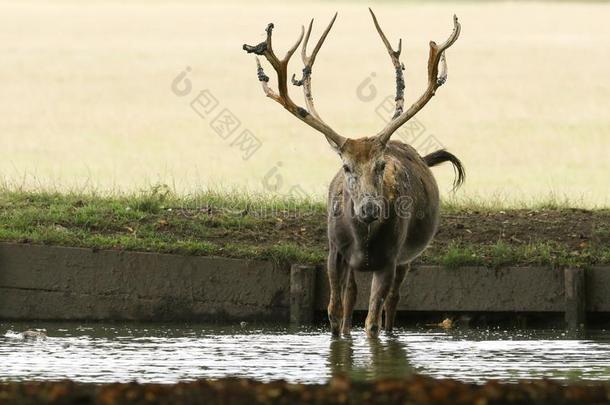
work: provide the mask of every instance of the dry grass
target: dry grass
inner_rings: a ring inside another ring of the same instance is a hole
[[[167,183],[184,193],[210,185],[237,186],[261,190],[263,177],[280,161],[278,193],[287,194],[293,185],[300,185],[309,194],[322,195],[339,162],[321,137],[264,97],[256,80],[253,57],[241,51],[241,44],[262,41],[264,26],[272,20],[276,25],[276,48],[282,52],[296,37],[298,28],[310,15],[318,20],[316,35],[336,9],[340,17],[319,57],[314,75],[314,93],[320,113],[340,133],[355,137],[371,135],[383,125],[374,108],[394,89],[392,66],[369,20],[364,2],[307,3],[307,7],[291,4],[171,2],[66,1],[49,3],[31,2],[0,3],[0,117],[0,175],[9,183],[28,187],[85,188],[134,190],[151,183]],[[458,13],[463,25],[463,35],[448,55],[450,80],[417,118],[426,128],[424,137],[432,135],[463,159],[468,171],[467,185],[459,195],[483,199],[536,200],[552,195],[585,205],[608,205],[610,192],[610,121],[607,114],[610,103],[610,5],[595,3],[385,3],[374,6],[388,36],[406,39],[407,93],[410,101],[424,88],[428,39],[444,40],[451,27],[451,14]],[[249,161],[210,129],[211,117],[200,119],[188,105],[201,89],[209,89],[219,101],[217,109],[228,108],[264,143],[262,147]],[[188,64],[194,92],[180,99],[169,90],[172,79]],[[371,102],[358,99],[355,89],[373,72],[377,96]],[[450,190],[451,168],[436,169],[443,192]],[[293,63],[292,71],[300,72],[300,64]],[[296,88],[295,99],[302,99]]]

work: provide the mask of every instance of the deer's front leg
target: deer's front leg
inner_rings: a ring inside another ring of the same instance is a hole
[[[391,332],[393,328],[394,324],[397,307],[400,299],[400,287],[408,271],[410,265],[408,264],[396,266],[396,271],[394,280],[388,296],[385,302],[384,311],[385,311],[384,322],[384,328],[386,332]]]
[[[331,329],[333,336],[339,336],[340,330],[342,324],[343,314],[341,295],[341,287],[343,284],[345,269],[345,264],[341,255],[337,252],[336,248],[331,245],[327,263],[327,269],[329,281],[330,293],[330,297],[328,307],[328,316]]]
[[[395,266],[393,266],[384,268],[373,273],[373,277],[372,282],[368,313],[365,324],[365,328],[368,336],[373,338],[378,336],[381,325],[381,316],[384,304],[385,301],[392,286],[395,275]]]
[[[343,286],[343,320],[341,332],[345,337],[350,336],[352,324],[352,317],[357,295],[357,286],[355,280],[354,270],[348,267],[346,270],[347,274],[345,278],[345,282]]]

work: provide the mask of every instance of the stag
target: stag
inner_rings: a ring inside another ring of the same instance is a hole
[[[273,23],[266,27],[266,40],[255,46],[244,45],[243,50],[266,58],[277,74],[277,92],[269,87],[269,81],[257,56],[257,74],[266,95],[277,102],[299,119],[323,134],[330,145],[342,160],[342,168],[336,173],[329,187],[328,202],[328,232],[329,250],[327,268],[330,290],[328,317],[333,335],[350,335],[352,315],[357,295],[355,272],[372,272],[372,283],[365,328],[369,337],[376,337],[381,330],[383,313],[383,328],[391,333],[400,296],[400,287],[412,261],[424,251],[436,233],[439,221],[439,193],[437,184],[429,167],[445,162],[453,163],[455,173],[454,190],[464,181],[464,169],[458,158],[442,149],[422,157],[413,147],[390,138],[394,132],[423,108],[447,79],[446,50],[455,43],[460,33],[460,24],[454,15],[453,30],[448,39],[440,45],[430,41],[428,65],[428,84],[426,90],[408,109],[404,109],[404,66],[400,61],[402,39],[398,43],[398,49],[394,50],[383,32],[373,11],[369,9],[375,27],[390,56],[396,75],[395,111],[391,119],[381,131],[373,136],[354,139],[341,136],[324,122],[314,107],[311,88],[312,68],[318,53],[336,19],[335,14],[311,53],[307,55],[307,48],[313,25],[313,18],[306,32],[302,26],[299,38],[282,59],[277,57],[272,47]],[[301,56],[303,64],[302,77],[298,80],[292,75],[291,83],[303,88],[306,108],[297,105],[288,94],[288,61],[302,42]]]

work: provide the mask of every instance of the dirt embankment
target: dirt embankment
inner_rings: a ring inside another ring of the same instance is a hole
[[[450,265],[453,258],[447,256],[452,248],[461,254],[456,264],[487,264],[491,265],[572,263],[581,265],[607,263],[610,259],[610,211],[604,210],[563,209],[555,210],[534,210],[521,209],[490,211],[465,210],[442,214],[438,232],[429,248],[418,260],[419,262]],[[323,215],[314,214],[309,216],[294,218],[279,216],[258,229],[238,234],[227,235],[227,240],[241,240],[245,243],[254,240],[263,245],[289,241],[304,246],[310,246],[317,249],[324,250],[327,244],[326,219]]]
[[[159,384],[141,384],[135,383],[98,385],[69,382],[13,383],[0,384],[0,404],[102,404],[106,405],[135,404],[314,404],[385,404],[389,403],[454,404],[551,404],[555,405],[570,404],[601,404],[610,402],[610,386],[600,383],[563,385],[546,380],[510,384],[491,381],[483,385],[469,384],[447,379],[437,380],[422,376],[416,376],[403,380],[381,380],[371,383],[357,383],[343,377],[335,377],[328,384],[322,385],[289,384],[284,382],[263,383],[244,379],[201,380],[193,382],[169,385]]]
[[[597,211],[577,209],[543,210],[522,210],[478,211],[476,210],[442,214],[438,232],[433,241],[434,246],[441,248],[457,242],[481,246],[495,245],[499,240],[509,245],[521,245],[537,243],[550,243],[563,246],[567,249],[576,251],[592,245],[610,245],[610,211]],[[280,240],[292,240],[299,243],[314,243],[320,246],[326,245],[326,218],[320,214],[296,218],[287,218],[277,217],[275,225],[260,229],[254,234],[230,235],[242,239],[255,238],[263,243],[273,243]]]
[[[453,240],[462,240],[469,243],[480,245],[494,244],[498,241],[503,241],[509,244],[523,244],[541,242],[550,242],[562,245],[571,250],[579,250],[590,245],[610,245],[610,211],[594,211],[578,209],[562,209],[560,210],[515,210],[484,212],[476,211],[466,211],[459,213],[443,215],[439,232],[435,239],[436,243],[441,245],[446,244]]]

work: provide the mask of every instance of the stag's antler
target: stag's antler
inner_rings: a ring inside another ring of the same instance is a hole
[[[461,27],[456,16],[454,14],[454,27],[452,33],[444,43],[439,46],[433,41],[430,42],[430,48],[428,64],[428,86],[425,92],[419,98],[408,110],[403,111],[404,103],[403,93],[405,88],[403,73],[404,68],[399,59],[401,51],[401,41],[399,41],[398,50],[394,52],[380,26],[373,11],[369,8],[374,23],[377,30],[389,53],[396,71],[396,106],[395,113],[391,120],[382,131],[377,134],[378,139],[383,143],[387,143],[393,133],[417,113],[434,96],[437,89],[447,81],[447,66],[444,52],[458,39],[460,33]],[[440,73],[439,72],[439,64],[441,64]]]
[[[322,121],[314,106],[311,90],[311,79],[312,69],[316,56],[334,23],[338,13],[335,14],[316,45],[311,55],[307,57],[307,46],[312,30],[314,19],[311,20],[303,43],[301,55],[304,66],[302,73],[302,79],[298,80],[295,79],[295,75],[292,76],[292,83],[297,86],[303,86],[305,101],[308,109],[311,114],[315,116],[318,120]]]
[[[404,66],[400,61],[400,56],[402,48],[402,39],[399,39],[398,45],[398,49],[394,51],[382,30],[374,13],[370,7],[369,9],[375,26],[390,56],[393,65],[394,65],[396,77],[396,94],[395,101],[396,103],[395,112],[392,117],[393,120],[398,117],[403,111],[404,105],[404,93],[405,85],[403,72],[404,70]]]
[[[269,77],[266,76],[258,58],[256,58],[258,78],[266,95],[280,104],[295,116],[326,136],[327,140],[336,148],[340,149],[347,139],[338,134],[320,118],[314,107],[311,92],[311,68],[318,52],[336,18],[336,13],[335,16],[319,41],[310,57],[306,57],[306,46],[312,29],[313,19],[310,25],[303,46],[302,54],[304,66],[302,80],[298,81],[293,78],[293,82],[297,85],[303,85],[308,110],[297,105],[291,99],[287,87],[287,69],[289,61],[303,39],[304,27],[301,27],[301,33],[297,42],[288,51],[283,59],[279,61],[272,48],[272,31],[274,27],[272,23],[268,25],[266,31],[267,35],[266,40],[255,46],[243,45],[243,49],[250,53],[262,55],[266,58],[277,73],[279,94],[275,93],[268,85]]]

